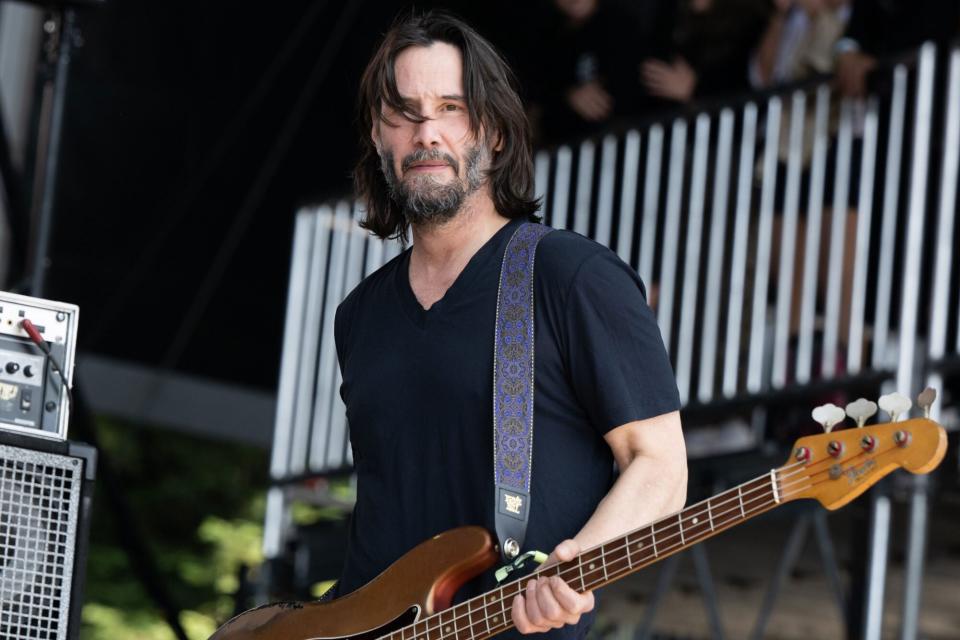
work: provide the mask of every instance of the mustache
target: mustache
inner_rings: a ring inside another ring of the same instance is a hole
[[[459,163],[450,155],[435,149],[429,151],[420,149],[404,157],[401,166],[401,171],[406,172],[414,162],[437,161],[442,161],[449,165],[454,169],[455,173],[459,174]]]

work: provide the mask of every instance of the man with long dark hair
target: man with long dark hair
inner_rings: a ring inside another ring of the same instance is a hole
[[[367,211],[363,226],[382,238],[414,239],[411,247],[359,284],[337,310],[335,334],[357,478],[357,496],[344,569],[333,595],[342,598],[368,583],[420,542],[455,527],[478,524],[494,531],[493,354],[495,320],[501,310],[508,324],[525,322],[520,303],[498,311],[499,268],[509,241],[518,230],[546,231],[535,222],[530,132],[509,68],[492,46],[462,21],[441,12],[403,18],[392,27],[362,77],[359,106],[364,148],[356,173],[356,185]],[[609,250],[574,233],[555,231],[544,236],[535,254],[533,288],[535,347],[532,459],[527,525],[523,550],[553,550],[546,562],[568,561],[581,552],[681,508],[685,499],[686,468],[675,381],[639,277]],[[556,576],[529,581],[512,603],[512,621],[520,633],[547,632],[554,638],[583,638],[590,624],[593,592],[578,593]],[[215,638],[289,638],[291,629],[309,626],[295,605],[280,605],[249,611],[223,627]],[[492,572],[463,587],[456,601],[492,588]],[[521,419],[503,421],[503,437],[510,438]],[[506,456],[496,463],[512,468],[524,461]],[[522,378],[507,381],[528,390]],[[614,483],[614,460],[621,471]]]
[[[389,30],[362,77],[358,107],[364,146],[355,174],[356,191],[367,207],[363,226],[383,238],[412,239],[412,246],[359,285],[337,309],[336,339],[358,480],[358,497],[344,571],[336,590],[339,597],[365,584],[420,541],[455,526],[478,524],[493,529],[492,461],[492,384],[494,328],[500,266],[508,240],[522,222],[536,220],[530,131],[511,71],[495,49],[465,23],[447,14],[433,12],[401,19]],[[685,500],[686,468],[675,381],[639,277],[609,250],[576,234],[558,230],[544,237],[535,255],[536,381],[530,518],[524,548],[552,551],[548,562],[564,561],[589,548],[681,508]],[[592,593],[579,594],[558,579],[531,581],[513,603],[512,619],[521,633],[552,631],[555,637],[583,637],[594,605]],[[470,596],[492,586],[492,576],[486,576],[460,596]],[[614,460],[621,471],[614,484]]]

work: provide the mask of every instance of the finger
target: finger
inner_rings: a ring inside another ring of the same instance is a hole
[[[558,577],[554,577],[553,590],[553,594],[562,608],[572,614],[579,614],[591,611],[594,606],[594,599],[593,592],[589,591],[582,594],[578,593]]]
[[[532,624],[545,630],[549,628],[549,624],[539,606],[538,595],[538,586],[536,580],[530,580],[527,585],[525,596],[525,612],[526,616]]]
[[[532,623],[526,613],[526,600],[522,594],[514,597],[512,608],[512,614],[513,622],[519,632],[523,634],[538,633],[546,631],[547,627],[540,627]]]
[[[551,579],[542,579],[538,581],[537,592],[538,605],[540,610],[544,616],[547,624],[554,628],[559,628],[568,623],[576,622],[570,618],[579,618],[579,615],[566,611],[558,602],[553,593]]]
[[[580,550],[579,544],[574,539],[566,539],[557,545],[554,554],[557,559],[561,562],[572,560],[574,558],[579,554]]]

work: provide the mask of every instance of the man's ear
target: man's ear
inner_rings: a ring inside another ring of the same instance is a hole
[[[493,152],[499,152],[503,149],[504,145],[503,136],[498,130],[494,135],[494,143],[492,147]]]

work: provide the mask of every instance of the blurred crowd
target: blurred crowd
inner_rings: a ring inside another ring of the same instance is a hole
[[[863,95],[871,72],[882,59],[930,40],[947,41],[960,34],[960,0],[550,0],[542,9],[542,29],[534,58],[524,62],[533,82],[525,82],[539,142],[548,143],[597,130],[617,119],[635,119],[720,97],[797,82],[816,74],[835,73],[839,90],[848,95]]]

